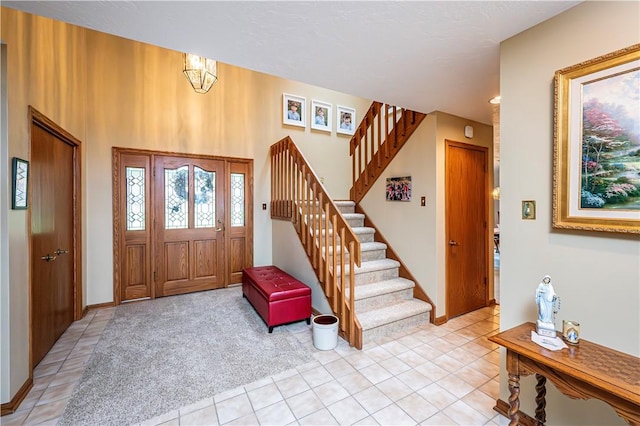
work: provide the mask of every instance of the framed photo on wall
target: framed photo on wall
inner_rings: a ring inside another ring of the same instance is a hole
[[[12,161],[12,209],[28,209],[28,182],[29,162],[20,158],[14,157]]]
[[[332,105],[329,103],[317,100],[311,100],[311,128],[316,130],[320,130],[330,132],[332,131]]]
[[[556,71],[555,76],[553,205],[552,227],[558,228],[627,233],[640,233],[640,127],[640,43],[621,50]]]
[[[386,183],[386,201],[411,201],[412,191],[411,176],[406,176],[404,177],[393,177],[387,178]]]
[[[343,106],[338,105],[336,117],[337,117],[337,133],[351,135],[355,134],[356,122],[356,113],[355,109]]]
[[[302,127],[306,127],[306,98],[299,96],[283,93],[283,122],[284,124]]]

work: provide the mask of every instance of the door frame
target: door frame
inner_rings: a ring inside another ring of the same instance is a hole
[[[32,138],[31,129],[34,124],[71,146],[73,153],[73,227],[73,237],[74,249],[72,254],[73,270],[73,321],[81,320],[83,314],[82,295],[82,248],[81,186],[81,142],[76,138],[52,120],[37,110],[33,106],[29,106],[28,131],[28,137],[31,151]],[[32,244],[31,209],[27,209],[27,216],[29,247],[29,359],[30,369],[33,369],[33,332],[32,315],[33,309],[32,290],[33,286],[32,277],[32,271],[36,266],[33,261]],[[28,188],[29,206],[33,192],[32,188]]]
[[[121,233],[122,226],[120,219],[122,212],[127,207],[120,204],[121,196],[120,190],[122,182],[121,155],[145,155],[150,157],[150,169],[154,168],[155,157],[160,156],[164,157],[171,156],[217,160],[224,161],[226,174],[231,173],[233,169],[232,164],[248,164],[247,182],[248,188],[247,193],[250,198],[247,203],[249,207],[246,212],[246,221],[251,225],[248,233],[249,259],[251,266],[253,263],[253,159],[234,157],[227,157],[203,154],[194,154],[120,147],[112,147],[112,198],[113,206],[112,216],[113,246],[113,299],[116,306],[123,303],[121,294],[122,276],[121,266],[123,253],[121,253],[123,237]],[[228,287],[231,274],[228,257],[225,257],[224,274],[224,288]],[[151,278],[149,299],[156,299],[155,281]],[[224,232],[225,247],[229,247],[230,232]],[[151,259],[155,259],[155,242],[151,242]],[[230,219],[229,209],[225,209],[225,227]],[[155,202],[152,190],[150,204]],[[229,192],[229,183],[227,178],[226,189]],[[153,235],[153,229],[150,234]],[[153,276],[153,270],[150,275]]]
[[[445,230],[444,234],[445,260],[445,319],[443,323],[450,319],[449,310],[449,278],[447,274],[449,266],[449,253],[448,240],[449,234],[448,223],[447,200],[450,195],[448,186],[446,186],[447,166],[446,150],[451,146],[466,149],[470,149],[483,152],[485,159],[485,165],[486,171],[485,175],[484,190],[485,227],[484,231],[485,237],[485,257],[484,261],[486,270],[487,280],[485,287],[485,307],[495,304],[495,299],[489,299],[493,292],[493,261],[492,257],[493,249],[493,232],[489,236],[488,228],[493,222],[491,219],[493,215],[492,203],[490,201],[490,197],[493,177],[492,168],[489,167],[489,148],[485,146],[472,144],[445,139],[445,173],[444,177],[445,185]]]

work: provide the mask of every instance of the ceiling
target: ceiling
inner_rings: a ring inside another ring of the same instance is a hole
[[[492,110],[488,100],[499,94],[499,43],[576,5],[579,1],[313,1],[304,2],[282,1],[3,1],[1,5],[166,48],[199,54],[233,65],[427,113],[438,110],[485,123],[492,123]]]

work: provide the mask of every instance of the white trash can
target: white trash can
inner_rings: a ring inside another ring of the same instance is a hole
[[[339,319],[334,315],[328,314],[326,315],[319,315],[314,317],[312,326],[313,334],[313,343],[315,347],[320,350],[333,350],[337,345]]]

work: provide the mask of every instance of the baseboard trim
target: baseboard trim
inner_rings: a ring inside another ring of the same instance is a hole
[[[85,309],[86,312],[93,310],[98,310],[106,308],[115,307],[115,302],[105,302],[105,303],[89,305],[86,306]]]
[[[10,402],[5,403],[1,404],[0,409],[0,416],[3,416],[11,414],[15,412],[33,386],[33,378],[29,377]]]
[[[444,316],[436,317],[434,320],[433,324],[437,326],[444,324],[448,321],[446,315],[442,315]]]
[[[518,424],[524,426],[538,426],[537,420],[526,414],[518,410],[519,420]],[[508,411],[510,407],[508,403],[500,399],[496,399],[496,405],[494,408],[494,410],[508,419],[509,417]]]

